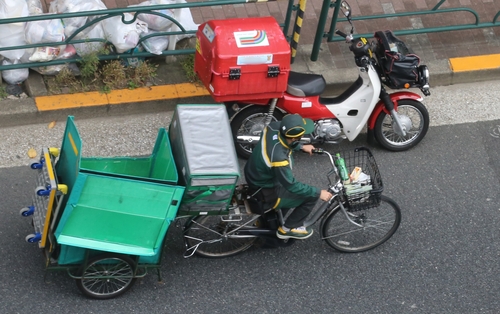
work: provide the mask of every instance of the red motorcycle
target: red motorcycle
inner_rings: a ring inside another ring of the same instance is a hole
[[[349,4],[342,2],[342,11],[351,25],[351,31],[349,35],[337,30],[335,33],[345,38],[354,56],[359,72],[359,78],[338,97],[326,97],[322,95],[327,83],[322,75],[302,73],[290,71],[286,90],[281,98],[268,99],[242,100],[225,102],[230,113],[232,109],[231,126],[238,155],[248,159],[264,127],[273,120],[280,120],[286,114],[297,114],[312,119],[315,123],[315,131],[301,140],[307,143],[338,143],[345,139],[353,141],[367,124],[369,138],[375,138],[381,146],[392,151],[403,151],[415,146],[424,138],[429,126],[429,114],[422,102],[422,98],[419,94],[409,91],[387,92],[383,84],[392,89],[405,89],[416,87],[426,96],[430,95],[429,88],[429,71],[425,65],[420,65],[420,58],[412,53],[404,42],[395,37],[391,31],[376,31],[374,41],[369,41],[365,38],[354,39]]]

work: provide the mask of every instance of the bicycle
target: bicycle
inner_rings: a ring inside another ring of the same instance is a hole
[[[360,147],[351,151],[341,152],[348,170],[358,167],[359,178],[349,184],[344,184],[340,178],[339,172],[336,161],[340,158],[322,149],[316,149],[313,153],[328,156],[332,169],[327,173],[328,183],[328,190],[334,195],[328,202],[324,202],[312,212],[308,219],[304,222],[304,226],[310,226],[321,220],[320,229],[321,239],[326,241],[329,246],[341,252],[355,253],[370,250],[386,242],[398,229],[401,219],[401,213],[399,205],[389,197],[382,195],[383,187],[381,175],[372,153],[368,148]],[[259,238],[271,239],[279,245],[288,245],[294,242],[293,239],[281,240],[276,237],[276,229],[285,222],[281,210],[274,210],[270,208],[260,211],[258,202],[248,192],[248,185],[239,185],[234,194],[232,204],[228,215],[209,215],[192,217],[184,224],[184,236],[186,247],[185,257],[189,257],[195,254],[200,256],[214,258],[233,256],[246,250],[253,246]]]

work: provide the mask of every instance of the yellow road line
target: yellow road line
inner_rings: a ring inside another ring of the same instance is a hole
[[[190,83],[176,84],[138,88],[131,90],[127,89],[111,91],[110,93],[106,94],[98,92],[93,92],[73,94],[42,96],[36,97],[35,101],[38,111],[45,111],[83,107],[107,105],[114,105],[127,103],[180,98],[210,95],[209,93],[203,86]]]
[[[449,59],[451,70],[454,72],[460,72],[480,70],[489,69],[495,69],[500,67],[500,54],[495,54],[491,55],[487,55],[466,57],[456,58],[451,58]]]

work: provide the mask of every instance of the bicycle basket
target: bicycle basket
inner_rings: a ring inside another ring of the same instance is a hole
[[[351,177],[351,183],[344,186],[344,194],[348,204],[349,211],[356,211],[378,206],[380,203],[383,186],[381,175],[373,155],[369,149],[364,147],[354,148],[354,151],[345,151],[340,154],[345,160],[346,167]]]

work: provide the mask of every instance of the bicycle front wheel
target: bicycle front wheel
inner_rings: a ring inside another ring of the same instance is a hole
[[[236,219],[228,219],[227,216],[211,215],[206,216],[198,216],[189,221],[185,231],[184,236],[188,250],[194,250],[194,253],[200,256],[212,258],[217,258],[233,256],[250,248],[258,238],[245,232],[244,228],[249,228],[253,225],[250,222],[254,215],[242,215]]]
[[[401,214],[400,209],[396,202],[388,197],[382,195],[380,204],[376,207],[350,212],[348,207],[346,208],[348,216],[353,222],[348,219],[340,207],[336,209],[328,216],[325,219],[322,230],[322,237],[330,246],[338,251],[352,253],[367,251],[380,245],[386,241],[395,233],[399,226],[401,219]]]

